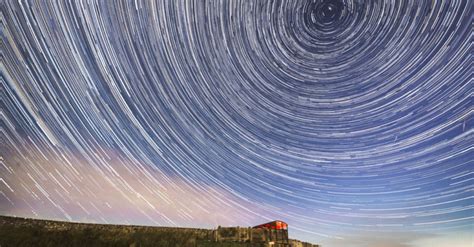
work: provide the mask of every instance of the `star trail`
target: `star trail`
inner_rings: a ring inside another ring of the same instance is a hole
[[[290,235],[327,246],[427,246],[430,239],[442,239],[428,246],[454,246],[472,243],[474,204],[472,44],[472,2],[465,0],[440,1],[388,0],[369,1],[357,0],[241,0],[31,1],[1,0],[1,81],[0,214],[69,221],[213,228],[222,225],[249,226],[276,219],[288,222]]]

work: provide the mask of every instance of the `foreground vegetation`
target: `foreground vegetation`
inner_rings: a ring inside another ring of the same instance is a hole
[[[11,246],[116,246],[120,247],[139,246],[149,246],[192,247],[196,246],[203,247],[211,247],[218,246],[227,247],[260,246],[255,244],[230,242],[231,243],[220,243],[212,242],[212,230],[202,229],[157,227],[86,224],[27,219],[0,216],[0,246],[4,247]]]

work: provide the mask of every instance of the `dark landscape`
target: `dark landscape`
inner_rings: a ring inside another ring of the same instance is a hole
[[[196,246],[209,247],[264,247],[269,246],[288,247],[292,246],[311,247],[318,247],[318,246],[296,240],[289,240],[287,230],[265,229],[259,229],[247,227],[219,227],[215,229],[182,228],[170,227],[161,227],[126,225],[94,224],[79,223],[21,218],[4,216],[0,216],[0,247],[15,246],[157,246],[192,247]]]

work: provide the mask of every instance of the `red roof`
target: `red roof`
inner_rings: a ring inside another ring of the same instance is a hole
[[[282,229],[287,230],[288,228],[288,224],[282,221],[277,220],[275,221],[270,222],[255,226],[252,228],[259,228],[276,229]]]

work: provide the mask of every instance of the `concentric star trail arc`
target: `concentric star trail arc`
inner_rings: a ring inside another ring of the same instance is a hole
[[[406,232],[416,232],[425,237],[447,232],[473,231],[473,128],[471,40],[472,3],[466,0],[442,1],[282,0],[138,1],[27,1],[7,0],[0,3],[2,22],[2,135],[0,175],[0,214],[75,221],[206,227],[221,225],[255,225],[265,220],[282,219],[290,224],[290,233],[302,239],[336,245],[346,240],[363,241],[365,234],[376,231],[383,238],[386,232],[407,233],[403,245],[420,238]]]

